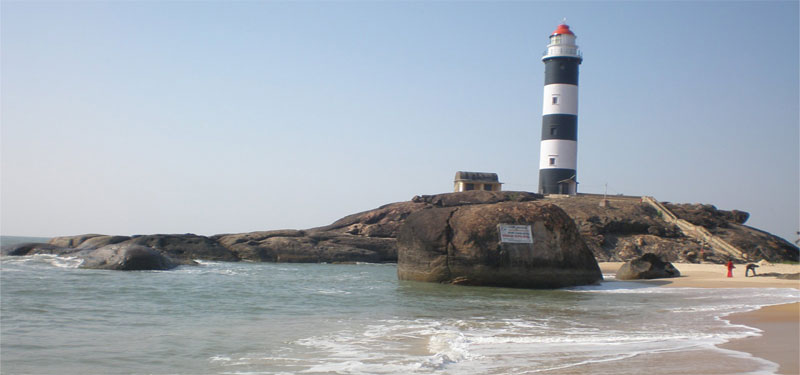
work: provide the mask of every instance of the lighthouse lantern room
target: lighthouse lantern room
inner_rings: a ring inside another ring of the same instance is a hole
[[[550,41],[542,58],[545,68],[542,131],[540,153],[539,180],[539,194],[564,194],[575,195],[577,191],[577,125],[578,103],[578,68],[582,61],[582,56],[575,42],[576,36],[563,21],[550,36]]]

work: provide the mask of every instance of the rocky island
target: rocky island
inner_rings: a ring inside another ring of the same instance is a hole
[[[465,192],[417,196],[408,201],[388,204],[375,209],[347,216],[327,226],[302,230],[276,230],[234,234],[220,234],[208,237],[191,234],[165,234],[122,236],[91,234],[54,238],[47,244],[23,244],[3,248],[2,255],[62,254],[82,257],[115,256],[116,262],[85,262],[87,267],[97,264],[110,269],[131,269],[122,266],[124,257],[118,253],[136,245],[134,253],[139,257],[147,253],[141,247],[151,249],[168,259],[149,263],[141,260],[126,262],[130,264],[158,265],[166,269],[181,264],[191,264],[195,260],[272,262],[398,262],[398,237],[404,224],[411,218],[438,210],[478,206],[501,208],[505,205],[532,202],[560,208],[571,220],[587,250],[599,261],[626,261],[652,252],[666,261],[695,263],[702,262],[725,263],[728,259],[738,263],[764,260],[775,262],[800,260],[800,252],[796,246],[778,237],[745,225],[749,214],[739,211],[724,211],[708,205],[666,203],[647,197],[609,196],[582,194],[575,196],[545,196],[527,192],[501,191],[469,191]]]

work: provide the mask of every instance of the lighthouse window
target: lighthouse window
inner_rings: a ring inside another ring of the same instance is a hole
[[[550,130],[550,135],[553,136],[557,135],[557,128],[555,127],[551,127]]]
[[[558,96],[553,96],[552,99],[552,104],[555,105],[559,104],[558,101]]]
[[[549,159],[549,165],[554,166],[555,164],[556,159],[552,157],[550,158]]]

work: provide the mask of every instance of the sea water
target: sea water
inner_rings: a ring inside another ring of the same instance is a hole
[[[760,334],[757,329],[728,323],[723,317],[767,305],[800,301],[800,293],[793,289],[721,289],[659,288],[647,284],[607,280],[600,285],[561,290],[532,290],[457,286],[397,281],[395,264],[342,265],[200,262],[200,266],[184,266],[168,271],[129,272],[79,269],[79,259],[40,255],[0,258],[0,372],[7,374],[636,374],[772,374],[778,365],[740,352],[718,349],[716,345],[730,340]]]

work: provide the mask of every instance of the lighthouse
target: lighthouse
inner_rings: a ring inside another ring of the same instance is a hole
[[[577,125],[578,103],[578,74],[582,56],[575,42],[576,36],[563,21],[550,36],[550,40],[542,59],[545,66],[545,76],[543,102],[542,135],[541,139],[539,173],[539,194],[564,194],[575,195],[577,191]]]

